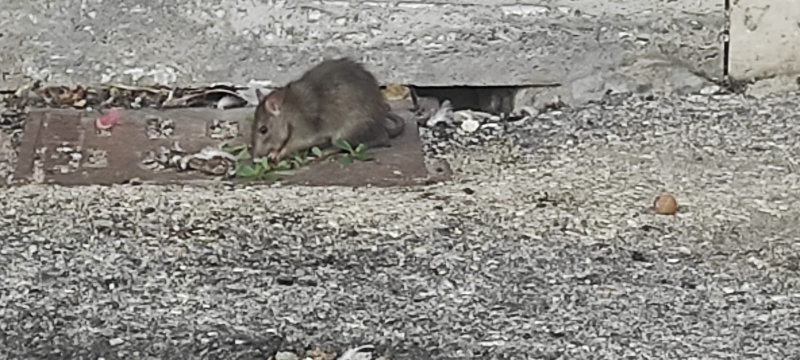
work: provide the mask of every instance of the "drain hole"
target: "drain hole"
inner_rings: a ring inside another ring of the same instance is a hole
[[[449,100],[454,110],[476,110],[496,114],[509,114],[515,109],[515,98],[518,91],[527,87],[507,86],[489,86],[485,87],[469,86],[441,87],[424,87],[412,86],[413,92],[419,97],[430,97],[435,98],[440,101]]]

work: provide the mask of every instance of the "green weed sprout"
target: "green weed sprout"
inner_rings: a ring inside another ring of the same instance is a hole
[[[345,151],[346,153],[341,157],[339,161],[342,165],[346,165],[350,164],[355,161],[368,161],[372,159],[372,156],[366,153],[367,148],[363,143],[354,148],[344,139],[340,139],[336,141],[335,140],[334,145],[340,149]]]

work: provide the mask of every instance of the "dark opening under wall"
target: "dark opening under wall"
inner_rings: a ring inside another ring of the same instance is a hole
[[[730,20],[731,0],[724,0],[725,17],[724,28],[722,35],[723,45],[723,77],[727,78],[729,74],[730,38]]]
[[[515,97],[518,91],[528,87],[514,86],[490,86],[486,87],[472,86],[432,87],[422,87],[412,86],[413,92],[420,97],[433,97],[440,101],[449,100],[454,110],[462,110],[466,109],[477,110],[493,113],[503,113],[507,114],[513,112],[515,105]]]

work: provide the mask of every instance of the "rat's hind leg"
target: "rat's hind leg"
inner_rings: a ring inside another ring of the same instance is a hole
[[[368,122],[362,122],[348,129],[344,129],[338,134],[338,138],[347,140],[347,142],[355,149],[359,144],[363,144],[369,149],[385,147],[391,146],[389,143],[390,137],[385,127],[380,122],[374,121],[370,121]],[[333,141],[337,141],[334,137]]]

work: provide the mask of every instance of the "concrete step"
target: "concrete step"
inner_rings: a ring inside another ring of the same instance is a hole
[[[4,70],[0,88],[15,88],[35,78],[57,84],[87,84],[111,82],[146,85],[156,83],[186,87],[221,82],[245,84],[255,80],[281,84],[293,79],[323,58],[350,56],[365,62],[381,81],[428,86],[565,86],[579,98],[612,90],[700,88],[700,80],[722,77],[724,14],[723,1],[600,0],[568,1],[494,0],[388,1],[384,0],[290,1],[225,0],[213,2],[175,1],[82,2],[79,7],[72,1],[33,0],[4,4],[0,12],[0,69]]]

